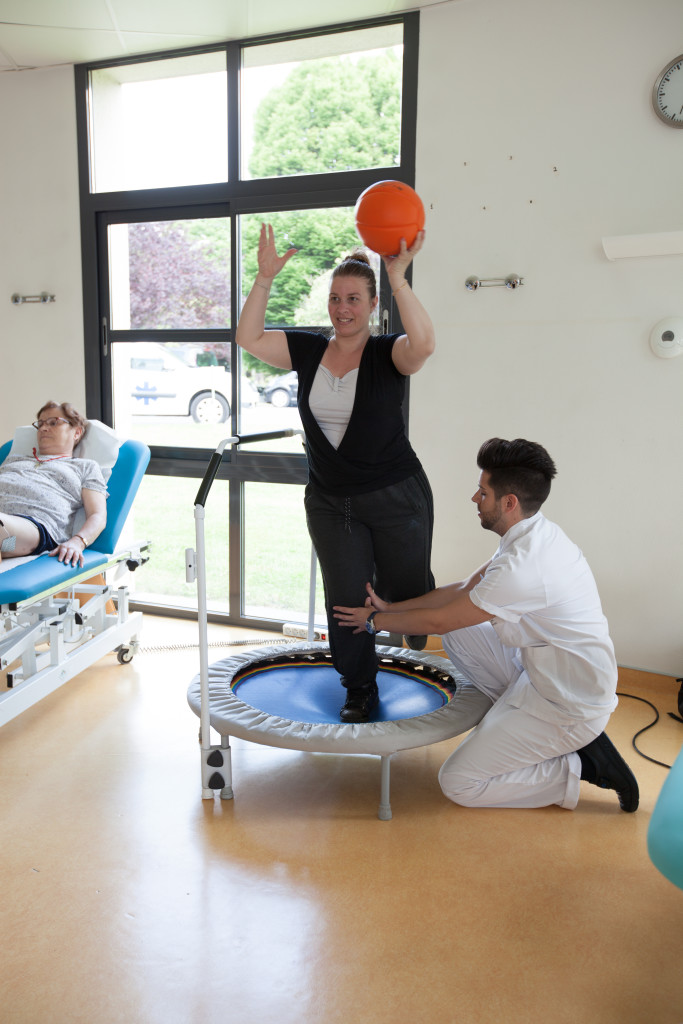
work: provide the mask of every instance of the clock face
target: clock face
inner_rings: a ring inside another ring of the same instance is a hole
[[[652,98],[655,111],[662,121],[672,127],[683,128],[683,54],[667,65],[658,78],[654,85]]]

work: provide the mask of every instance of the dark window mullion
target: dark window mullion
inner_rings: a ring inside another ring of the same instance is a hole
[[[111,308],[108,239],[108,224],[106,218],[98,216],[96,231],[97,259],[98,331],[98,379],[99,407],[96,413],[87,413],[109,424],[113,424],[112,352]]]
[[[228,155],[228,183],[232,184],[240,182],[240,76],[241,48],[238,43],[227,47],[226,55],[227,89],[228,129],[227,133]]]
[[[141,342],[152,341],[160,343],[179,342],[230,342],[231,331],[218,328],[165,329],[133,328],[129,330],[121,330],[109,331],[110,342]]]
[[[419,12],[405,15],[403,39],[402,100],[401,131],[401,179],[413,187],[415,182],[417,113],[418,77],[419,38]]]
[[[240,74],[241,48],[239,44],[231,44],[226,51],[226,72],[228,123],[227,137],[228,153],[228,186],[239,181],[240,173]],[[230,255],[231,278],[230,286],[231,304],[231,365],[234,369],[232,376],[232,391],[230,425],[232,435],[238,433],[239,383],[241,373],[236,370],[241,366],[236,358],[236,347],[234,343],[234,330],[239,314],[239,290],[236,284],[239,274],[237,259],[238,250],[236,242],[236,220],[231,203],[230,214]],[[232,504],[231,503],[230,529],[232,535]],[[230,609],[232,614],[232,605],[233,597],[230,593]],[[231,564],[230,581],[234,577]],[[231,542],[230,551],[233,552],[234,544]]]
[[[262,455],[252,452],[244,455],[244,461],[223,461],[216,474],[216,480],[230,480],[295,484],[306,484],[308,475],[305,456],[286,454],[279,455],[272,453]],[[201,479],[205,474],[212,451],[201,449],[162,449],[151,445],[152,457],[148,471],[151,475],[172,476],[180,476],[193,479]]]

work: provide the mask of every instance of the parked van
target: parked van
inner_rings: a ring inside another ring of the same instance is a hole
[[[191,416],[197,423],[222,423],[229,419],[231,410],[232,378],[230,371],[221,366],[198,366],[191,363],[181,350],[156,342],[115,342],[112,347],[115,403],[121,408],[122,398],[132,415],[148,415]],[[241,401],[243,406],[251,406],[259,402],[260,396],[244,375],[241,379]]]

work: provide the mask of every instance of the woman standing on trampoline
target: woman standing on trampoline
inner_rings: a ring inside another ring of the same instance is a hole
[[[405,278],[405,271],[422,246],[425,232],[420,232],[410,250],[403,239],[398,256],[382,257],[406,333],[371,336],[370,319],[378,304],[376,278],[365,253],[359,249],[341,262],[332,273],[328,303],[332,336],[296,330],[265,330],[265,315],[271,284],[297,249],[278,257],[271,225],[261,225],[257,277],[246,300],[236,331],[237,344],[271,366],[298,371],[298,409],[306,436],[309,476],[305,494],[306,521],[322,571],[332,660],[348,693],[340,714],[342,722],[365,722],[378,702],[374,636],[355,634],[338,626],[332,611],[334,605],[355,606],[365,602],[367,580],[375,581],[376,590],[395,602],[434,588],[430,565],[434,507],[428,479],[406,436],[402,408],[407,376],[417,372],[435,349],[434,332],[431,320]],[[413,647],[424,647],[424,638],[408,638]]]

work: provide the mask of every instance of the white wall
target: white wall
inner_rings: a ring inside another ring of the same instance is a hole
[[[424,461],[434,489],[437,518],[434,561],[439,583],[461,576],[491,555],[497,539],[481,530],[469,500],[478,479],[475,458],[479,444],[490,436],[525,437],[544,443],[557,463],[558,476],[545,509],[585,551],[596,577],[621,664],[679,675],[683,672],[683,563],[681,558],[683,406],[683,359],[657,359],[647,346],[650,328],[664,316],[683,315],[683,256],[607,262],[601,247],[602,236],[683,229],[683,133],[660,123],[650,105],[650,92],[660,70],[683,49],[683,4],[678,0],[516,0],[477,0],[429,7],[421,16],[417,186],[427,209],[427,244],[416,262],[415,284],[437,326],[438,354],[412,382],[411,437]],[[464,289],[467,276],[502,277],[512,271],[525,277],[522,288]]]
[[[3,441],[12,435],[15,425],[32,420],[39,407],[49,398],[71,401],[78,409],[85,410],[80,232],[73,68],[0,74],[0,124],[2,131],[2,155],[0,159],[0,375],[3,390],[0,405],[0,437]],[[56,296],[55,303],[14,305],[10,301],[11,294],[36,295],[45,291]]]
[[[683,5],[679,0],[475,0],[426,8],[421,17],[417,185],[428,209],[426,248],[416,262],[415,284],[437,325],[439,352],[412,383],[411,435],[433,483],[437,515],[434,565],[439,583],[458,577],[492,554],[494,537],[480,529],[469,500],[476,483],[475,450],[488,436],[524,436],[545,443],[560,469],[546,510],[581,545],[594,569],[621,664],[680,675],[683,671],[683,570],[680,539],[683,499],[680,447],[683,436],[683,359],[657,360],[647,347],[650,328],[664,316],[683,315],[683,256],[608,263],[601,249],[602,236],[683,229],[683,133],[661,125],[650,108],[651,85],[664,64],[683,49]],[[49,396],[84,404],[80,257],[74,98],[71,69],[0,75],[0,121],[4,136],[0,175],[0,299],[1,436],[5,437]],[[523,288],[464,290],[467,276],[498,277],[513,271],[525,276]],[[8,299],[14,291],[31,294],[47,290],[58,295],[55,305],[13,307]]]

